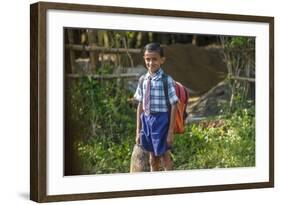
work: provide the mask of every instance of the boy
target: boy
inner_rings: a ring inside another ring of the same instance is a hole
[[[139,102],[137,110],[136,144],[140,144],[149,153],[150,171],[159,171],[161,160],[165,171],[172,169],[172,162],[170,154],[170,149],[173,142],[173,132],[175,120],[176,108],[176,104],[178,101],[173,83],[173,79],[169,76],[167,76],[168,88],[168,97],[170,105],[167,105],[162,77],[164,73],[160,66],[165,62],[165,59],[163,49],[158,43],[150,43],[144,47],[144,56],[143,56],[148,72],[140,78],[140,82],[136,91],[134,98]]]

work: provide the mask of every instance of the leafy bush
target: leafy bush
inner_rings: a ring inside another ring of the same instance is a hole
[[[205,128],[199,124],[193,124],[189,125],[185,133],[181,136],[176,136],[174,146],[173,156],[175,169],[197,169],[212,168],[243,167],[255,166],[255,126],[254,107],[247,109],[239,110],[228,116],[224,116],[222,119],[224,123],[219,127],[209,127]]]
[[[121,172],[129,172],[130,156],[134,142],[135,124],[135,117],[136,109],[131,100],[133,94],[126,89],[127,83],[122,80],[97,80],[90,76],[75,79],[71,84],[68,95],[70,98],[70,109],[72,125],[76,127],[76,132],[71,134],[75,136],[74,149],[81,161],[82,169],[82,174],[93,174]],[[107,74],[112,71],[108,68],[106,69],[101,69],[100,74]]]
[[[77,148],[80,156],[83,161],[84,174],[95,174],[118,173],[124,173],[129,172],[130,164],[130,160],[134,139],[132,136],[124,136],[119,144],[110,140],[104,140],[104,141],[94,138],[92,138],[86,143],[81,142],[77,144]]]
[[[109,81],[98,81],[90,77],[84,77],[75,81],[72,85],[70,91],[71,101],[71,118],[78,131],[72,134],[76,136],[74,146],[75,150],[80,158],[83,169],[80,174],[95,174],[118,173],[129,172],[131,154],[134,143],[136,121],[135,123],[136,107],[131,103],[132,93],[127,90],[126,83],[121,80]],[[202,123],[196,124],[189,124],[184,134],[179,136],[175,136],[172,155],[174,163],[174,169],[179,170],[194,169],[240,167],[247,167],[255,165],[255,105],[249,104],[243,109],[240,105],[238,96],[236,100],[237,105],[234,112],[227,112],[220,120],[224,123],[219,127],[203,126]]]
[[[253,108],[249,109],[245,109],[235,113],[228,119],[222,119],[224,123],[221,127],[212,128],[212,127],[205,128],[199,124],[192,124],[188,126],[185,133],[181,136],[177,135],[174,142],[172,155],[174,163],[174,169],[179,170],[217,168],[242,167],[246,167],[255,166],[255,132]],[[84,164],[85,174],[93,173],[97,174],[104,173],[122,173],[129,172],[130,162],[130,158],[134,141],[134,135],[132,132],[132,135],[124,136],[120,142],[118,143],[108,140],[103,141],[93,138],[86,143],[79,143],[77,147]]]
[[[72,120],[79,129],[79,135],[83,136],[83,139],[101,138],[118,142],[122,139],[124,135],[126,136],[131,133],[135,126],[134,122],[135,112],[135,107],[129,102],[133,94],[124,88],[124,82],[110,81],[99,82],[91,77],[85,77],[77,80],[73,85],[71,92],[71,96]]]

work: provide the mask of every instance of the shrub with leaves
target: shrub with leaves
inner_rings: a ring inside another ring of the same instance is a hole
[[[73,145],[79,156],[83,169],[81,174],[95,174],[118,173],[129,172],[131,154],[134,143],[136,121],[135,123],[136,110],[135,106],[131,103],[132,93],[126,88],[126,84],[122,80],[108,81],[100,81],[96,80],[91,77],[85,77],[76,80],[71,87],[71,106],[72,110],[71,115],[72,124],[76,126],[78,131],[74,133],[76,137],[75,145]],[[255,166],[255,108],[253,102],[242,106],[237,94],[234,105],[235,110],[231,112],[225,108],[225,114],[218,119],[222,122],[218,127],[206,126],[206,123],[193,124],[189,124],[184,134],[175,136],[172,153],[175,170],[239,167],[248,167]],[[215,119],[208,119],[211,122]]]
[[[83,161],[84,174],[95,174],[118,173],[124,173],[129,172],[130,164],[130,160],[134,139],[130,136],[124,136],[120,142],[120,144],[110,140],[103,140],[105,141],[99,139],[93,138],[87,142],[81,142],[76,145],[79,152],[79,155]]]
[[[133,94],[124,88],[124,82],[112,81],[98,81],[90,77],[85,77],[77,80],[73,85],[71,92],[71,100],[72,116],[71,118],[79,129],[79,134],[83,135],[83,139],[98,138],[103,138],[107,140],[111,140],[120,141],[124,135],[127,136],[134,128],[135,109],[130,100]]]
[[[191,124],[182,136],[176,136],[174,145],[173,156],[175,167],[175,169],[193,169],[216,168],[239,167],[248,167],[255,166],[255,126],[254,107],[246,109],[238,110],[231,115],[225,116],[222,117],[223,125],[216,127],[204,127],[199,124]]]

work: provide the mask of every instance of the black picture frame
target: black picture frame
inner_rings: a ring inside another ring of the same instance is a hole
[[[164,10],[153,9],[133,8],[117,7],[90,5],[57,3],[40,2],[30,5],[30,199],[39,202],[45,202],[94,199],[121,197],[127,197],[185,193],[245,189],[274,187],[274,19],[273,17],[212,13]],[[71,11],[128,14],[132,14],[150,16],[191,18],[200,19],[206,19],[225,20],[241,22],[255,22],[269,24],[269,72],[269,132],[267,137],[269,138],[269,162],[268,166],[269,172],[269,177],[268,181],[248,183],[198,186],[169,188],[121,191],[113,191],[94,193],[81,193],[54,195],[48,195],[47,190],[47,150],[47,116],[48,112],[47,71],[46,61],[47,25],[47,10],[62,10],[65,12]]]

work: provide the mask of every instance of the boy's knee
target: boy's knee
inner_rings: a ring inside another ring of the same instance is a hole
[[[164,159],[166,160],[170,160],[171,158],[171,152],[170,151],[166,151],[163,156]]]
[[[163,159],[163,165],[165,170],[171,170],[173,165],[173,163],[171,157],[171,153],[168,151],[164,154]]]
[[[153,166],[159,166],[160,162],[160,157],[157,157],[153,155],[150,155],[150,165]]]

